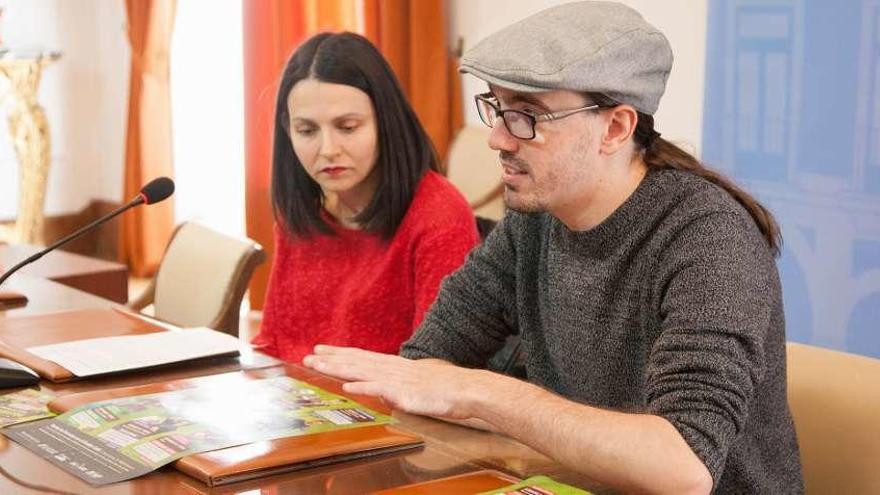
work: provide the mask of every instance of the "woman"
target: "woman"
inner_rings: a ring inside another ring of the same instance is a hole
[[[363,37],[349,33],[317,35],[304,43],[289,60],[283,74],[277,102],[274,140],[272,193],[275,215],[275,254],[261,330],[254,342],[270,354],[286,361],[298,361],[318,343],[360,347],[394,354],[420,323],[436,295],[443,277],[458,268],[479,238],[472,212],[463,196],[437,172],[438,162],[430,142],[383,56]]]

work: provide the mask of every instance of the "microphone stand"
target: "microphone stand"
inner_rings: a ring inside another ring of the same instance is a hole
[[[40,251],[23,260],[4,273],[0,278],[0,286],[14,273],[25,266],[39,259],[46,254],[63,245],[71,241],[80,237],[93,228],[111,219],[129,209],[144,203],[145,199],[141,194],[133,200],[66,236]],[[0,291],[0,311],[7,305],[17,306],[26,304],[27,300],[26,296],[9,291]]]
[[[100,218],[77,230],[15,265],[0,277],[0,285],[4,282],[14,273],[23,267],[39,259],[49,252],[81,236],[88,231],[125,211],[147,201],[143,195],[139,195],[135,199]],[[34,385],[40,382],[40,376],[28,367],[9,359],[0,358],[0,388],[20,387]],[[9,291],[0,291],[0,311],[13,307],[24,306],[27,302],[27,296]]]

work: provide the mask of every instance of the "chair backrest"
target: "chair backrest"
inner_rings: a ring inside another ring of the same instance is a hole
[[[790,342],[787,347],[788,397],[797,432],[804,472],[806,493],[880,493],[880,360]]]
[[[187,222],[178,227],[167,248],[155,279],[154,313],[157,318],[185,327],[206,326],[238,336],[239,310],[243,295],[255,267],[264,261],[266,256],[260,245],[248,239],[233,238],[192,222]]]
[[[490,149],[487,144],[490,129],[482,124],[472,124],[464,127],[457,134],[450,147],[447,163],[447,177],[461,192],[472,206],[476,215],[496,221],[505,214],[501,186],[501,169],[498,158],[498,152]]]

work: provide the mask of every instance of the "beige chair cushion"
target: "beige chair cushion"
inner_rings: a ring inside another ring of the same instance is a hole
[[[837,493],[857,494],[880,493],[880,360],[790,342],[787,347],[788,361],[788,396],[797,431],[804,471],[806,494]]]
[[[490,129],[481,123],[466,126],[458,132],[449,150],[447,177],[461,192],[472,205],[486,196],[501,183],[501,170],[498,157],[498,152],[490,149],[487,143]],[[504,214],[503,198],[499,196],[491,202],[476,210],[474,214],[494,220],[499,220]]]
[[[224,303],[235,284],[234,278],[239,270],[239,266],[253,249],[253,241],[229,237],[189,221],[180,227],[167,249],[156,277],[154,305],[155,317],[186,327],[210,325],[222,312]]]

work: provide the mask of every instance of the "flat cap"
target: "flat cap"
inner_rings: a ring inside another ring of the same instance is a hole
[[[673,61],[672,50],[666,37],[631,8],[614,2],[584,1],[555,6],[532,15],[489,36],[467,51],[462,57],[460,71],[471,74],[492,84],[521,92],[540,92],[558,89],[601,93],[623,103],[631,105],[641,112],[653,115],[657,110]]]

